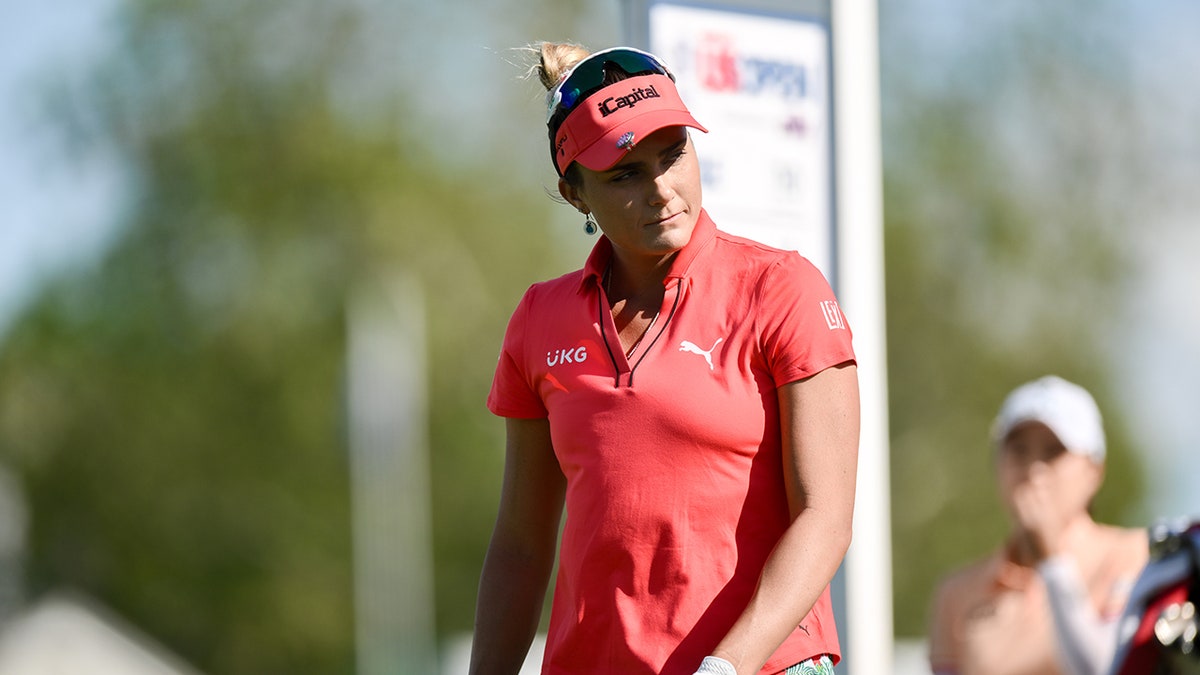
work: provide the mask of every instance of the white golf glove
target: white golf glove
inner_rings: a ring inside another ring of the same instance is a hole
[[[736,668],[728,661],[719,657],[711,656],[707,656],[702,661],[695,675],[737,675]]]

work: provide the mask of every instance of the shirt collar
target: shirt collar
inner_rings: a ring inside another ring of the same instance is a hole
[[[678,253],[672,261],[670,269],[664,280],[664,286],[686,279],[692,266],[716,235],[716,225],[702,208],[691,237],[688,242]],[[613,249],[611,241],[602,234],[589,255],[582,272],[580,291],[584,293],[590,285],[599,286],[611,260]]]

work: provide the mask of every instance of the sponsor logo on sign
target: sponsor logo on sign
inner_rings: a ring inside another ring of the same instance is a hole
[[[745,55],[739,51],[732,38],[718,34],[707,35],[697,46],[696,62],[699,81],[704,88],[711,91],[737,92],[747,94],[773,94],[786,98],[803,99],[809,95],[809,69],[805,64]]]

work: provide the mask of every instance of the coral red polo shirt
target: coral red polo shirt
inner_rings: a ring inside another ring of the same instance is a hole
[[[804,257],[721,232],[703,212],[689,243],[673,261],[660,314],[629,363],[625,358],[600,281],[612,254],[611,244],[602,236],[582,270],[530,287],[511,318],[488,402],[489,410],[505,418],[549,418],[554,449],[567,481],[565,522],[543,673],[691,674],[741,614],[754,590],[766,558],[790,522],[782,472],[777,387],[854,359],[850,331],[824,276]],[[840,655],[827,588],[812,610],[769,660],[762,672],[772,673],[819,654]]]

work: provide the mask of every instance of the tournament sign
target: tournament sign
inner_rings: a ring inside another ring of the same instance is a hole
[[[649,5],[649,50],[663,58],[676,77],[679,91],[698,121],[710,131],[692,133],[701,164],[705,207],[721,229],[781,248],[796,250],[813,262],[832,282],[833,248],[831,114],[829,28],[825,22],[786,17],[758,15],[660,2]]]

